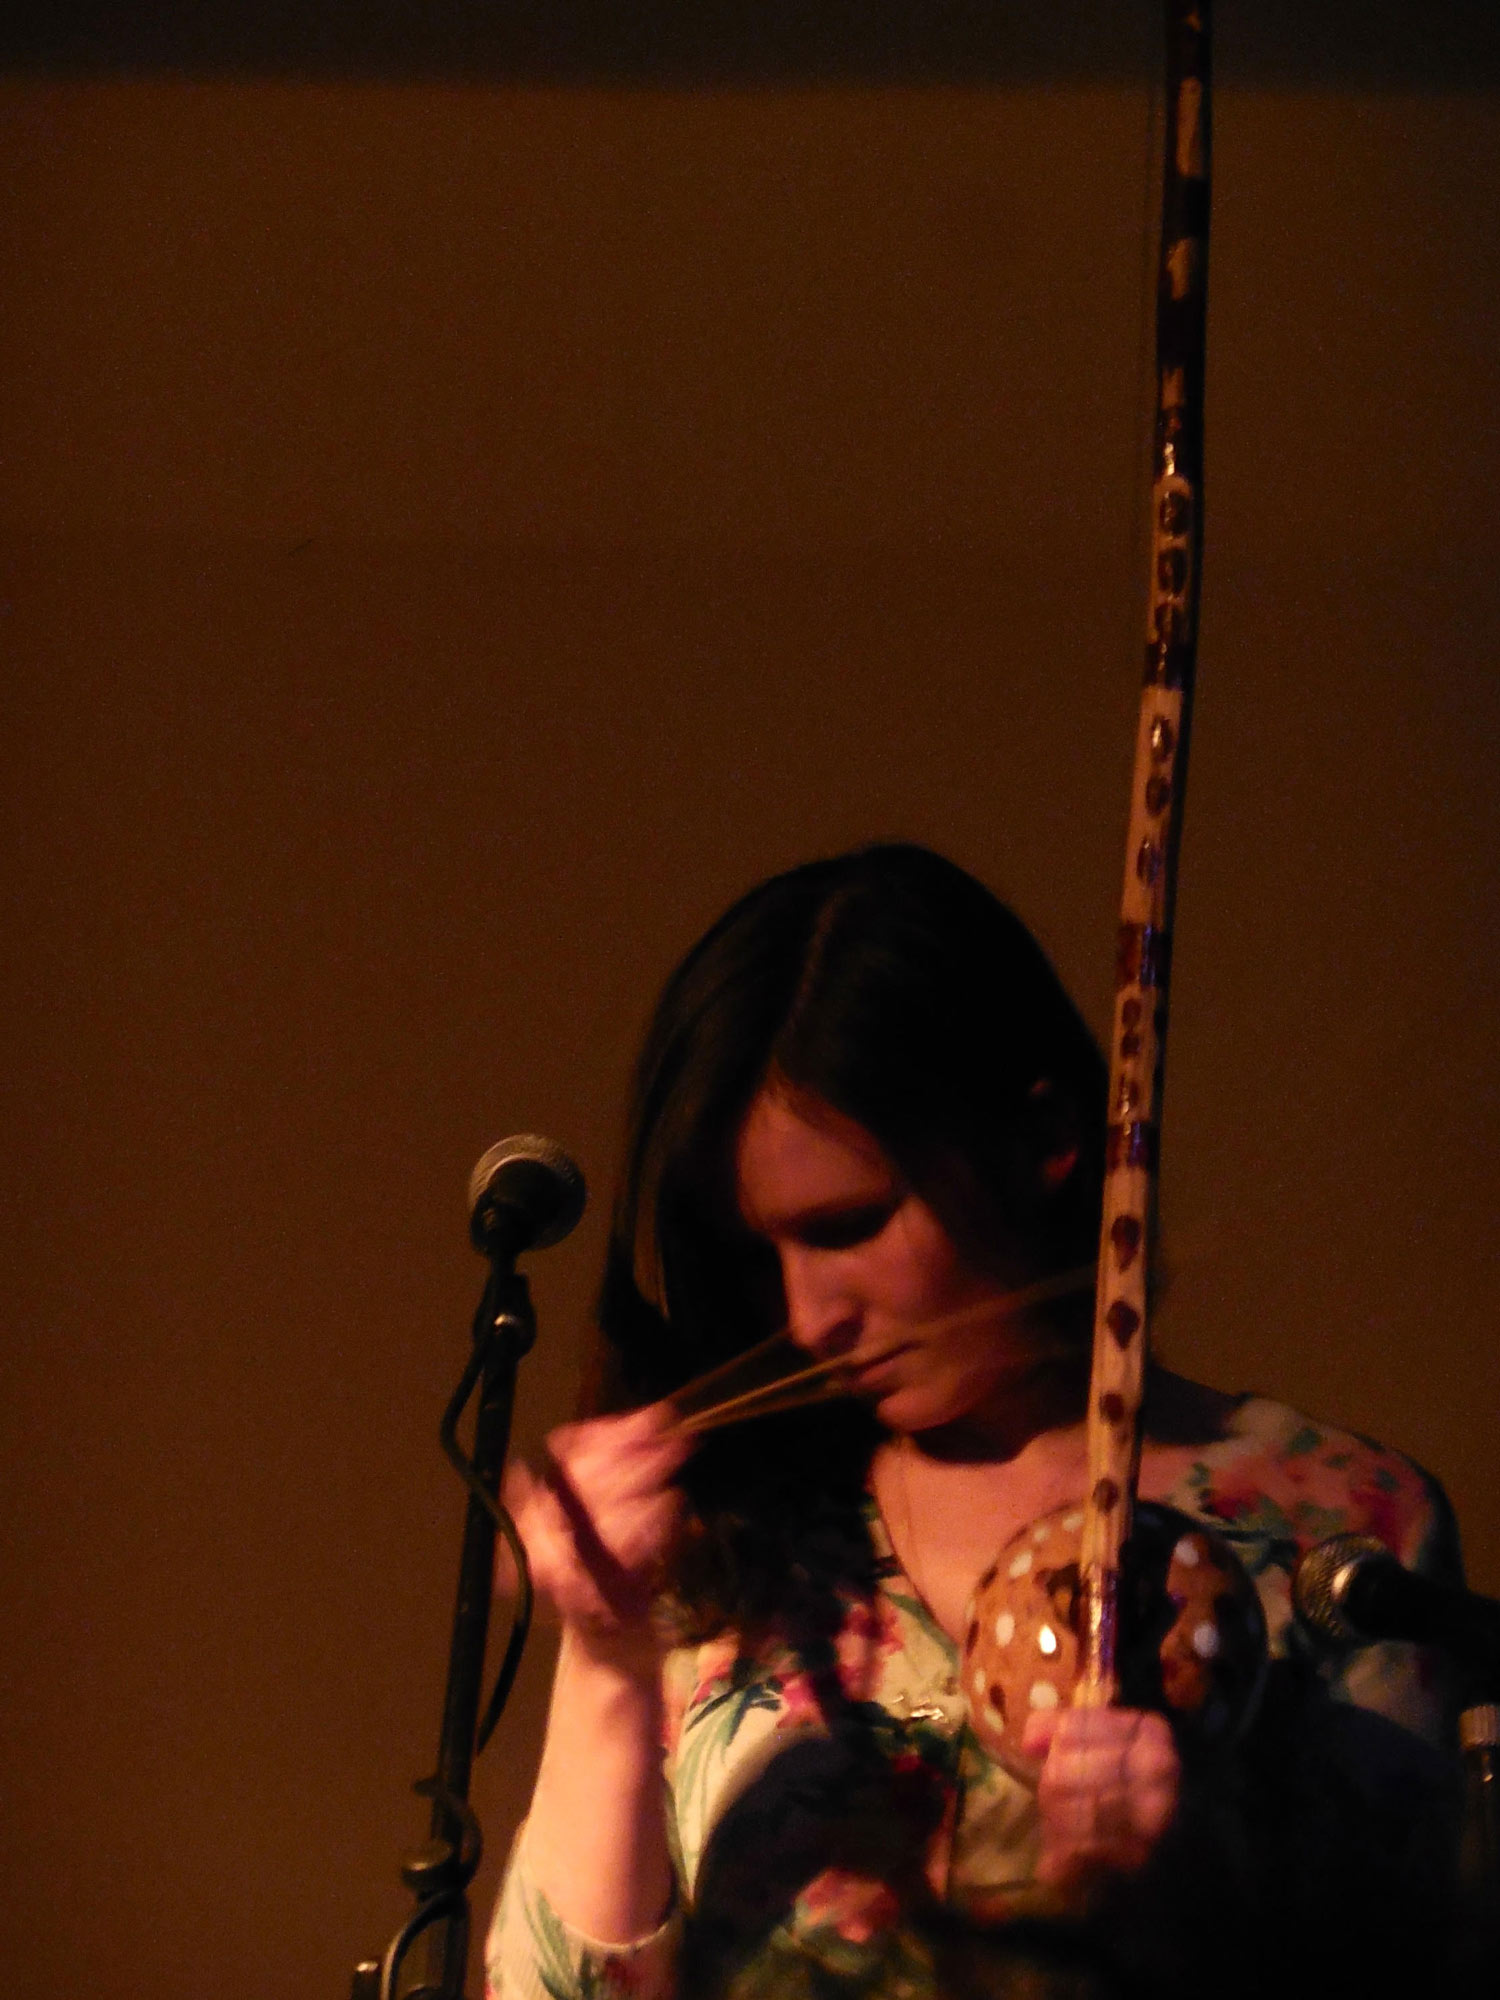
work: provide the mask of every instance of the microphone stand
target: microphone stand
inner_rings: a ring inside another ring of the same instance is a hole
[[[351,2000],[396,2000],[402,1967],[419,1938],[427,1939],[426,1978],[406,1990],[402,2000],[462,2000],[469,1936],[469,1885],[482,1857],[482,1832],[467,1799],[473,1758],[489,1739],[513,1683],[529,1627],[532,1595],[525,1553],[511,1519],[497,1497],[509,1440],[518,1363],[535,1339],[535,1315],[526,1279],[514,1271],[515,1256],[527,1245],[502,1229],[482,1239],[476,1223],[475,1243],[491,1260],[491,1270],[473,1322],[473,1351],[441,1421],[442,1447],[469,1489],[436,1773],[412,1788],[432,1801],[428,1841],[408,1854],[400,1871],[417,1904],[380,1959],[361,1961],[352,1975]],[[504,1536],[516,1562],[519,1586],[509,1640],[483,1724],[478,1726],[497,1531]],[[458,1420],[477,1390],[472,1456],[465,1455],[457,1437]]]
[[[1500,1707],[1493,1698],[1497,1690],[1492,1683],[1484,1691],[1486,1698],[1465,1708],[1459,1719],[1459,1739],[1465,1778],[1458,1861],[1459,1930],[1457,1941],[1458,1968],[1465,1992],[1488,1996],[1500,1989]]]

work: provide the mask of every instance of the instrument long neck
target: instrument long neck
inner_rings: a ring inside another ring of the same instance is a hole
[[[1151,571],[1145,676],[1138,723],[1127,838],[1110,1062],[1107,1156],[1088,1422],[1088,1478],[1081,1554],[1082,1654],[1077,1701],[1100,1706],[1118,1698],[1116,1658],[1120,1560],[1129,1529],[1139,1462],[1173,903],[1195,662],[1200,562],[1202,427],[1209,200],[1209,0],[1167,0],[1166,134],[1157,311],[1156,422],[1152,496]]]

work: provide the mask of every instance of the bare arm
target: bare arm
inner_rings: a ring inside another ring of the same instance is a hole
[[[673,1876],[663,1801],[661,1660],[650,1622],[651,1589],[679,1524],[680,1499],[670,1482],[687,1449],[658,1408],[568,1427],[551,1435],[547,1468],[539,1475],[517,1466],[507,1477],[507,1498],[518,1521],[539,1590],[550,1599],[563,1624],[563,1639],[541,1764],[526,1833],[527,1865],[533,1881],[564,1923],[600,1943],[627,1943],[655,1931],[671,1907]]]
[[[541,1766],[528,1821],[526,1858],[534,1880],[564,1923],[601,1943],[627,1943],[653,1932],[667,1916],[673,1898],[673,1876],[664,1817],[661,1769],[661,1693],[655,1661],[645,1674],[587,1647],[574,1632],[564,1633]]]

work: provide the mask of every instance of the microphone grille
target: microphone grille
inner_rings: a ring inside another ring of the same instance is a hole
[[[1310,1634],[1337,1647],[1360,1643],[1366,1635],[1345,1615],[1344,1602],[1350,1582],[1359,1565],[1373,1558],[1390,1558],[1387,1546],[1372,1536],[1350,1533],[1329,1537],[1301,1554],[1293,1573],[1292,1592],[1294,1608]]]
[[[568,1235],[583,1214],[587,1189],[581,1170],[562,1148],[546,1137],[530,1133],[512,1135],[488,1149],[475,1166],[469,1178],[468,1199],[472,1230],[486,1201],[502,1201],[526,1211],[533,1221],[532,1248],[548,1248]]]

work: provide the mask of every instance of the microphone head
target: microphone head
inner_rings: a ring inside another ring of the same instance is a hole
[[[1333,1646],[1346,1647],[1364,1642],[1370,1636],[1348,1617],[1345,1609],[1349,1588],[1358,1572],[1373,1561],[1391,1561],[1390,1551],[1375,1537],[1348,1532],[1328,1538],[1302,1553],[1297,1562],[1292,1579],[1293,1605],[1305,1628],[1315,1637]]]
[[[557,1144],[537,1134],[518,1134],[505,1139],[489,1149],[476,1164],[469,1181],[470,1233],[476,1248],[486,1255],[515,1256],[525,1249],[550,1247],[568,1235],[583,1215],[587,1188],[580,1169]]]

